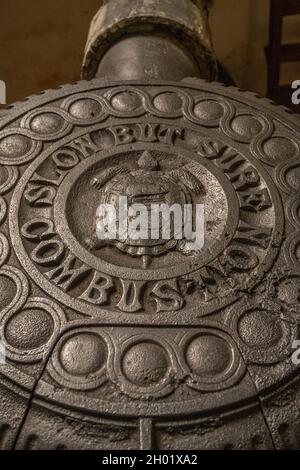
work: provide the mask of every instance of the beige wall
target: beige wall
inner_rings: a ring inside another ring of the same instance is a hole
[[[36,93],[43,89],[56,87],[62,84],[78,80],[80,76],[80,67],[86,37],[90,22],[99,5],[99,0],[0,0],[0,78],[6,82],[7,88],[8,102],[14,101],[31,94]]]
[[[99,0],[0,0],[0,78],[7,83],[8,103],[48,88],[52,88],[64,83],[75,81],[79,78],[81,59],[90,20],[99,7]],[[211,23],[218,60],[224,63],[240,87],[264,94],[266,83],[266,70],[264,52],[264,46],[267,42],[268,32],[269,0],[215,0],[211,15]],[[300,39],[300,19],[296,17],[289,22],[288,40]],[[285,76],[290,81],[300,77],[300,65],[287,68]]]
[[[217,57],[224,63],[239,87],[257,92],[262,95],[266,94],[267,72],[264,48],[268,41],[270,0],[215,0],[210,20]],[[300,42],[300,16],[285,18],[284,31],[284,42]],[[296,79],[300,79],[300,63],[286,64],[282,66],[282,82],[289,83]]]

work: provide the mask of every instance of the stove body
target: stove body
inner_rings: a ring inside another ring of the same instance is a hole
[[[213,79],[216,72],[204,5],[202,1],[156,2],[111,0],[104,2],[92,25],[83,64],[83,82],[40,94],[16,105],[0,118],[0,336],[7,360],[0,368],[0,449],[293,449],[299,448],[300,383],[298,379],[299,301],[300,278],[299,119],[284,109],[248,93],[200,79]],[[99,247],[93,241],[98,203],[112,194],[140,197],[149,204],[159,195],[178,202],[181,196],[199,197],[206,210],[205,244],[197,255],[184,253],[175,243],[158,244],[123,242],[109,243]]]

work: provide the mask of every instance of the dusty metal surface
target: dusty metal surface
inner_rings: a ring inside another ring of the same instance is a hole
[[[1,339],[6,347],[8,363],[1,366],[1,395],[0,440],[2,448],[33,449],[272,449],[297,448],[299,444],[299,397],[298,368],[291,359],[293,341],[298,339],[300,270],[299,165],[299,121],[287,112],[247,93],[197,80],[174,83],[127,83],[111,84],[95,80],[47,92],[17,105],[0,120],[0,265]],[[174,243],[151,246],[145,242],[133,247],[131,240],[98,246],[92,241],[96,207],[103,197],[111,197],[112,192],[150,199],[163,190],[176,202],[188,194],[203,201],[207,209],[205,248],[196,256],[187,255]]]
[[[203,1],[119,2],[106,2],[91,28],[84,68],[85,76],[109,76],[110,80],[94,80],[42,93],[12,107],[0,115],[0,337],[8,361],[0,366],[0,449],[295,449],[299,448],[299,367],[293,344],[299,337],[300,268],[299,119],[284,110],[249,93],[196,79],[179,80],[189,74],[209,77],[214,69]],[[187,250],[187,240],[177,241],[171,231],[169,240],[118,238],[103,243],[95,236],[97,207],[106,201],[115,205],[119,196],[150,206],[155,200],[183,206],[185,202],[204,204],[206,218],[204,247],[197,253]],[[176,82],[161,81],[171,76]],[[191,46],[194,40],[200,55]],[[126,81],[133,76],[144,79]]]

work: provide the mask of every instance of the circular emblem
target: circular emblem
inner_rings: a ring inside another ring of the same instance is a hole
[[[145,113],[135,121],[124,124],[119,116],[109,128],[106,124],[84,126],[90,128],[64,138],[44,152],[29,165],[14,194],[11,216],[11,234],[20,260],[38,284],[65,304],[75,306],[78,311],[98,317],[103,315],[115,322],[116,312],[133,313],[135,319],[143,314],[161,315],[159,322],[172,322],[172,318],[163,312],[185,310],[187,322],[194,316],[211,314],[217,306],[235,301],[243,290],[253,288],[258,284],[277,255],[283,230],[281,201],[270,176],[248,151],[240,149],[237,143],[209,137],[200,129],[188,122],[177,124],[150,122]],[[117,226],[121,220],[120,205],[121,198],[126,199],[127,208],[126,223],[131,206],[142,204],[147,208],[160,205],[164,207],[157,228],[157,236],[134,239],[128,232],[124,238],[117,234],[110,240],[99,239],[97,232],[97,209],[108,203],[115,209]],[[203,206],[205,223],[195,231],[203,231],[203,244],[196,250],[190,250],[181,224],[171,227],[167,236],[162,237],[166,216],[166,208],[179,207],[183,213],[186,205],[191,205],[194,215],[196,206]],[[110,106],[120,106],[120,99],[138,99],[132,92],[111,97]],[[164,94],[159,98],[164,103],[169,101]],[[213,283],[215,287],[214,294],[208,291]],[[169,291],[169,296],[161,293],[165,288]],[[198,103],[194,112],[200,112]],[[180,228],[181,236],[177,237]]]

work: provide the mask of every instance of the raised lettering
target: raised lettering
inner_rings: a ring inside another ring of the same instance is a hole
[[[53,281],[66,292],[70,290],[86,277],[91,272],[91,268],[90,268],[84,264],[80,264],[77,268],[76,265],[79,261],[76,257],[71,254],[69,254],[62,264],[53,270],[47,273],[46,276]]]
[[[95,305],[104,305],[108,303],[109,299],[109,292],[113,289],[114,285],[112,278],[103,274],[95,272],[92,280],[89,286],[86,290],[80,297],[80,299],[84,300],[91,303]]]
[[[156,303],[156,312],[169,311],[177,311],[181,309],[184,304],[184,300],[179,290],[178,285],[176,280],[158,281],[154,286],[151,293],[151,296]]]
[[[142,291],[146,283],[139,281],[130,281],[121,279],[122,291],[122,295],[121,299],[117,305],[117,306],[121,311],[132,313],[140,311],[142,307],[140,300]]]

